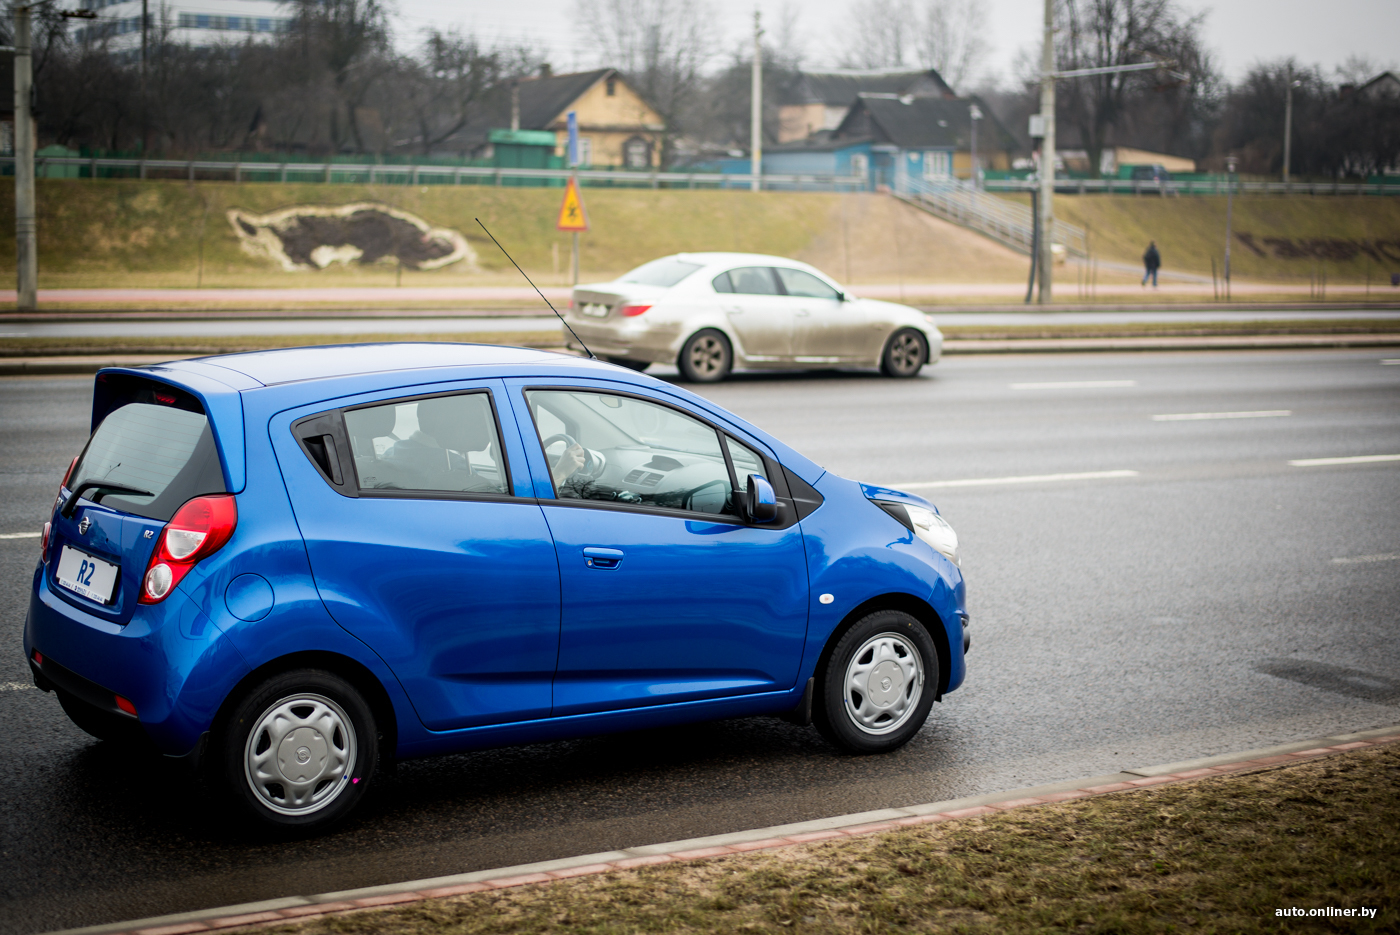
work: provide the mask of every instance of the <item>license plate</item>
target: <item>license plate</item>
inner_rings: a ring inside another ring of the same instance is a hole
[[[119,566],[96,558],[79,550],[66,546],[62,550],[55,579],[63,587],[91,600],[106,604],[111,602],[117,582]]]
[[[605,304],[595,303],[586,303],[581,306],[581,310],[582,314],[592,317],[603,318],[607,316],[610,307]]]

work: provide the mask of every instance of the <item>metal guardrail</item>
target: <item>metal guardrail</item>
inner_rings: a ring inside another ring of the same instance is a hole
[[[1029,207],[980,191],[967,183],[955,180],[934,183],[910,178],[906,183],[907,193],[897,192],[896,196],[941,218],[984,234],[1029,256],[1034,240],[1033,216]],[[1068,254],[1082,257],[1087,255],[1086,233],[1083,229],[1057,219],[1054,226],[1053,242],[1063,244]]]
[[[436,184],[503,184],[508,180],[564,180],[575,173],[582,184],[661,188],[715,188],[750,189],[754,176],[748,173],[664,172],[546,169],[464,166],[273,162],[234,162],[210,160],[135,160],[131,159],[42,156],[36,158],[36,172],[43,178],[45,167],[71,166],[90,170],[86,178],[97,179],[100,168],[124,170],[133,177],[147,179],[154,172],[168,178],[170,173],[180,173],[190,181],[213,176],[234,181],[376,183],[415,185],[431,181]],[[762,188],[791,190],[862,191],[867,187],[862,177],[808,174],[763,174],[758,177]],[[14,166],[14,156],[0,156],[0,166]]]
[[[1060,194],[1082,194],[1095,193],[1149,195],[1226,195],[1230,186],[1225,180],[1170,180],[1090,179],[1065,179],[1056,177],[1055,191]],[[1269,182],[1236,180],[1233,184],[1235,194],[1322,195],[1346,196],[1375,195],[1400,196],[1400,184],[1343,182]],[[1038,181],[1017,179],[986,179],[983,184],[984,190],[994,192],[1028,192],[1039,188]]]

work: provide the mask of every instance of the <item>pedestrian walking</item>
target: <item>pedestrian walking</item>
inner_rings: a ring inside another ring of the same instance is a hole
[[[1145,268],[1145,274],[1141,285],[1145,288],[1150,277],[1154,288],[1158,286],[1157,279],[1158,270],[1161,264],[1161,258],[1155,242],[1151,241],[1143,257]]]

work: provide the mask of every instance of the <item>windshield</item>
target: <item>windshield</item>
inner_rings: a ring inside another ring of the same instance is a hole
[[[226,492],[215,443],[205,414],[161,405],[134,402],[109,413],[93,435],[70,476],[70,490],[87,481],[109,481],[148,491],[150,496],[112,493],[104,495],[91,489],[83,494],[89,499],[99,496],[103,505],[153,519],[168,520],[183,503],[198,495]]]
[[[686,262],[674,257],[666,257],[643,265],[622,276],[619,281],[661,287],[672,287],[696,271],[702,268],[700,264]]]

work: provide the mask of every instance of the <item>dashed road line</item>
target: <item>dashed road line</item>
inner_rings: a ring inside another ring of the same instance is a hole
[[[1134,470],[1112,470],[1106,471],[1017,476],[993,478],[976,478],[938,481],[897,483],[885,485],[895,489],[922,489],[992,485],[1002,485],[1049,482],[1122,478],[1139,476],[1139,472]]]
[[[1400,359],[1382,359],[1380,362],[1381,365],[1400,365]]]
[[[1289,460],[1288,465],[1302,467],[1338,465],[1400,461],[1400,454],[1390,454],[1388,455],[1375,455],[1323,458]]]
[[[1187,421],[1233,419],[1264,418],[1286,417],[1292,415],[1292,410],[1270,410],[1266,411],[1210,412],[1168,414],[1159,414],[1151,416],[1152,421]]]
[[[1010,383],[1010,388],[1014,390],[1070,389],[1109,388],[1134,387],[1138,385],[1136,380],[1108,380],[1104,381],[1074,381]]]
[[[13,682],[0,682],[0,692],[33,690],[37,687],[32,684]]]
[[[1331,559],[1331,563],[1337,565],[1364,564],[1400,560],[1400,553],[1386,553],[1382,554],[1367,555],[1348,557],[1338,557]]]
[[[33,531],[29,532],[24,532],[4,534],[0,534],[0,540],[14,540],[21,539],[38,538],[42,535],[41,531]]]

